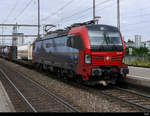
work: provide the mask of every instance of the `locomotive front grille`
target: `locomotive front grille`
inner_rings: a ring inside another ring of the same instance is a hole
[[[92,65],[95,66],[106,65],[112,65],[121,64],[122,60],[122,56],[120,55],[109,56],[110,58],[109,62],[108,60],[107,62],[106,57],[98,55],[92,55]],[[108,64],[108,63],[109,63],[110,64]]]
[[[104,57],[105,56],[92,55],[92,65],[96,66],[103,65],[105,64]]]
[[[112,56],[111,64],[121,64],[122,60],[122,56],[120,55],[115,55],[117,56]]]

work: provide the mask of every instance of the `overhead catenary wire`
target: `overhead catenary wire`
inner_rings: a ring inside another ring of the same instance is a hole
[[[81,11],[79,11],[75,13],[70,16],[63,18],[62,17],[61,24],[63,22],[67,22],[68,24],[68,20],[70,22],[73,20],[79,20],[87,18],[88,20],[89,16],[88,18],[87,15],[85,15],[86,12],[90,11],[93,7],[90,7]],[[111,1],[113,0],[106,0],[102,2],[96,4],[95,6],[102,5]],[[83,17],[79,17],[78,19],[73,18],[76,16],[79,15],[79,16],[82,15],[82,16]],[[84,12],[84,15],[81,14],[83,14]],[[92,15],[92,14],[91,13],[91,15]],[[65,19],[66,19],[66,20],[65,21]],[[90,20],[91,19],[89,19],[89,20]]]
[[[142,24],[149,24],[150,22],[149,20],[145,20],[147,21],[141,21],[134,23],[127,23],[123,25],[134,26],[139,26]],[[139,25],[139,24],[140,24],[140,25]]]
[[[63,22],[68,21],[77,20],[81,20],[87,18],[87,16],[89,12],[86,13],[80,16],[80,15],[79,13],[79,17],[71,17],[71,19],[69,18],[63,21]],[[103,11],[104,9],[108,8],[113,7],[113,3],[108,6],[102,8],[98,8],[96,9],[100,11],[97,12],[98,15],[98,13]],[[92,15],[92,14],[91,13],[91,15]]]
[[[81,11],[79,11],[73,14],[62,19],[63,22],[65,19],[71,18],[77,15],[87,12],[87,11],[92,9],[93,7],[94,6],[87,8]],[[96,4],[95,6],[101,5],[109,2],[113,0],[106,0],[102,2]]]
[[[147,21],[143,22],[134,24],[127,25],[129,26],[133,26],[129,28],[130,27],[125,27],[121,30],[124,31],[131,31],[135,30],[136,27],[136,30],[145,30],[147,26],[148,27],[149,27],[148,23],[149,25],[150,23],[149,21]],[[145,23],[147,25],[141,25],[139,24],[144,24]],[[137,28],[138,27],[140,28]],[[131,30],[131,28],[132,28],[132,29]],[[147,27],[147,29],[148,29],[148,28]]]
[[[130,17],[141,17],[141,14],[140,15],[132,15],[132,13],[130,11],[131,15],[123,16],[122,15],[123,18]],[[140,8],[136,9],[134,9],[137,13],[138,9],[140,11],[144,11],[148,9],[150,9],[150,5],[149,7]],[[144,16],[149,16],[150,14],[148,13],[144,13],[146,14],[142,14]],[[134,14],[134,13],[133,12],[133,14]]]
[[[17,6],[18,2],[18,0],[16,0],[16,1],[10,11],[7,16],[2,23],[2,24],[6,23],[8,19],[13,13]]]
[[[82,10],[82,12],[80,11],[80,12],[76,12],[76,13],[74,13],[73,15],[69,16],[67,18],[63,18],[61,22],[62,23],[65,22],[69,24],[68,22],[71,22],[72,20],[76,20],[77,21],[77,20],[80,20],[81,21],[82,19],[86,19],[86,18],[88,19],[90,16],[88,15],[88,17],[87,17],[87,13],[88,13],[87,11],[91,10],[93,7],[89,7],[89,8]],[[101,11],[104,10],[105,8],[110,8],[110,7],[115,6],[111,4],[111,5],[108,6],[107,7],[99,8],[97,10]],[[102,5],[104,4],[111,1],[111,0],[110,1],[107,0],[107,1],[104,1],[96,4],[96,7],[97,5]],[[79,15],[80,17],[75,17],[76,16]],[[122,0],[120,2],[125,1],[125,0]],[[82,14],[84,13],[84,15],[80,16]],[[83,11],[85,11],[83,12]],[[65,19],[67,19],[65,20]],[[115,5],[116,5],[116,4]],[[87,13],[86,13],[87,12]],[[85,13],[86,13],[86,14]],[[75,18],[74,17],[75,17]],[[90,20],[90,19],[89,20]]]
[[[22,10],[13,20],[14,21],[18,19],[22,14],[23,16],[23,14],[25,11],[30,5],[33,1],[34,0],[30,0]]]
[[[77,22],[79,19],[80,21],[84,19],[90,20],[90,19],[88,19],[90,17],[90,15],[88,15],[89,12],[86,11],[88,11],[93,8],[91,7],[85,10],[84,15],[81,15],[81,14],[83,14],[82,12],[78,14],[80,17],[74,17],[77,16],[76,14],[73,18],[73,15],[70,18],[69,17],[68,18],[66,18],[66,20],[64,20],[62,22],[65,22],[69,24],[68,22],[71,22],[72,20],[76,20]],[[101,8],[101,7],[99,7],[97,8],[97,14],[103,11],[104,9],[106,9],[106,8],[115,7],[116,6],[115,1],[114,2],[112,1],[113,2],[105,7],[103,7]],[[103,3],[101,2],[102,4],[101,5],[103,5],[105,2],[104,0]],[[101,4],[100,3],[96,4],[96,6]],[[120,2],[125,1],[125,0],[121,0]],[[106,2],[110,2],[110,1],[106,1]],[[87,12],[86,14],[85,12]],[[115,4],[115,6],[114,5]],[[91,15],[92,16],[92,14]],[[81,16],[80,15],[81,15]],[[101,18],[102,18],[102,17]]]
[[[134,15],[126,16],[122,16],[122,18],[131,17],[131,18],[140,17],[150,16],[150,13],[144,13],[146,14]]]
[[[82,1],[75,5],[75,7],[71,6],[75,4],[71,4],[74,1],[65,0],[67,1],[62,4],[62,8],[59,4],[59,6],[57,10],[56,8],[56,12],[51,13],[51,15],[54,14],[53,16],[58,14],[58,18],[60,13],[58,13],[64,9],[65,9],[62,16],[61,20],[56,20],[52,21],[52,23],[55,22],[56,24],[65,25],[66,25],[66,23],[70,22],[70,24],[78,21],[82,21],[87,20],[91,17],[92,19],[92,4],[90,9],[88,6],[85,8],[83,8],[84,4],[84,2]],[[149,24],[148,17],[150,16],[148,4],[139,8],[136,7],[134,10],[130,10],[129,6],[128,9],[131,11],[128,13],[127,14],[128,10],[125,10],[127,12],[120,12],[122,13],[121,16],[122,21],[120,22],[126,21],[123,23],[121,23],[123,29],[129,28],[133,29],[135,28],[139,30],[140,26],[141,27],[145,27],[142,25],[145,25],[147,29]],[[106,2],[106,4],[102,5],[99,4],[102,2],[104,2],[104,0],[102,1],[97,0],[96,6],[98,6],[96,9],[96,14],[102,16],[102,22],[113,24],[116,20],[115,15],[108,14],[106,13],[111,13],[111,9],[112,11],[113,9],[115,13],[115,9],[114,9],[116,4],[112,4],[112,2],[110,6],[110,4]],[[21,19],[22,16],[24,19],[25,14],[29,9],[30,6],[33,6],[27,2],[32,2],[29,0],[27,1],[25,1],[24,5],[21,10],[18,10],[17,14],[16,12],[16,8],[18,8],[18,3],[14,1],[14,3],[10,6],[8,10],[10,10],[7,15],[2,21],[4,23],[6,23],[12,19],[16,20],[17,21]],[[47,17],[43,17],[44,21],[51,19],[51,16]],[[102,7],[106,7],[109,9],[103,12],[102,10],[104,9]],[[71,15],[70,12],[66,11],[69,9],[69,11],[71,7],[72,13]],[[122,8],[123,4],[122,3],[121,10],[122,11],[124,10],[123,7]],[[115,3],[116,3],[116,0],[111,0]],[[33,2],[38,1],[36,0],[32,0]],[[16,17],[14,18],[15,17],[11,17],[15,15],[16,13]],[[36,18],[35,19],[31,22],[35,22]],[[132,21],[133,17],[136,20]],[[83,7],[78,5],[82,5],[83,3]],[[26,5],[27,7],[28,8],[24,8]],[[28,4],[30,5],[28,7],[27,3]],[[121,0],[119,1],[123,1],[125,0]],[[108,0],[106,1],[110,2]],[[129,0],[127,1],[131,2]],[[68,6],[65,6],[66,4]],[[30,19],[29,19],[30,21],[32,20]],[[63,8],[64,5],[65,7]],[[114,8],[109,8],[112,7]],[[24,9],[23,11],[23,7]],[[21,12],[22,9],[22,13]],[[18,15],[18,19],[17,17]],[[55,18],[57,18],[56,16]],[[139,28],[137,28],[138,26]],[[48,1],[49,3],[49,0]],[[85,2],[86,4],[86,1]],[[70,5],[69,3],[70,2]],[[100,5],[97,5],[98,4]],[[36,10],[35,11],[36,13]],[[108,15],[105,15],[106,14]]]
[[[51,18],[51,15],[56,15],[56,14],[64,9],[68,6],[74,1],[71,0],[68,2],[63,6],[56,11],[54,12],[50,15],[42,19],[42,21],[45,21],[49,19],[50,16]]]

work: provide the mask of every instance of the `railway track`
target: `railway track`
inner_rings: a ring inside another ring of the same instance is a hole
[[[26,105],[26,107],[25,111],[30,112],[79,112],[79,110],[78,110],[74,107],[59,97],[55,95],[51,92],[39,84],[30,79],[26,76],[20,72],[19,72],[9,69],[9,73],[4,67],[1,67],[0,72],[0,77],[8,81],[11,85],[21,97],[21,98],[24,102],[22,103]]]
[[[71,81],[72,82],[65,81],[65,83],[70,84],[77,87],[87,90],[91,91],[90,92],[100,96],[99,94],[103,94],[103,95],[114,99],[115,101],[116,99],[116,103],[123,102],[121,103],[127,104],[122,106],[126,107],[130,107],[130,105],[132,109],[137,109],[144,112],[150,112],[150,96],[142,94],[143,93],[136,92],[129,89],[125,89],[120,87],[114,86],[112,86],[104,88],[102,86],[102,88],[97,86],[95,87],[91,87],[84,85],[78,85],[78,84]]]
[[[142,111],[146,111],[150,112],[150,96],[142,94],[143,93],[135,92],[129,89],[125,89],[121,87],[113,86],[108,87],[104,88],[104,91],[103,88],[97,87],[99,88],[95,87],[94,88],[82,85],[78,85],[78,84],[71,81],[72,82],[64,81],[67,83],[80,88],[91,91],[92,92],[98,94],[100,93],[104,95],[112,98],[119,102],[120,101],[126,104],[127,104],[127,108],[129,104],[129,106],[133,107],[133,109],[138,109]]]
[[[105,95],[106,96],[108,96],[112,98],[125,103],[130,105],[134,107],[136,107],[142,110],[142,111],[146,111],[150,112],[150,96],[147,96],[143,94],[131,91],[132,90],[125,89],[118,87],[111,87],[113,88],[101,91],[101,93]]]
[[[118,104],[122,104],[124,108],[125,107],[127,108],[130,107],[133,112],[135,110],[145,112],[150,112],[150,96],[142,95],[144,94],[134,92],[127,89],[125,89],[117,87],[112,86],[105,88],[96,87],[92,87],[80,85],[71,81],[72,82],[64,82],[66,83],[79,88],[87,90],[91,93],[93,93],[93,95],[96,95],[101,96],[102,94],[112,100],[113,98],[113,102],[117,103]],[[19,71],[15,72],[18,73],[26,78],[27,78],[27,75],[25,74],[23,74]],[[42,73],[45,75],[45,72],[39,71]],[[54,75],[53,75],[54,78],[56,76]],[[31,81],[34,81],[32,80],[28,79]],[[50,73],[51,77],[52,77],[52,76]],[[39,81],[38,83],[40,83]]]

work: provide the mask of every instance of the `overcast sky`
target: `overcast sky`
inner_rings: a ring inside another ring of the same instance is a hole
[[[93,0],[40,0],[41,19],[41,24],[53,24],[57,25],[57,28],[62,28],[68,25],[70,25],[74,23],[87,21],[92,19],[92,5]],[[134,35],[139,34],[137,35],[142,35],[142,41],[145,41],[150,40],[150,20],[149,22],[150,16],[150,1],[148,0],[120,0],[121,22],[121,30],[126,42],[129,38],[133,40],[134,40]],[[13,24],[17,22],[19,24],[37,24],[37,1],[39,0],[0,0],[0,13],[1,17],[0,19],[0,23],[9,23]],[[110,25],[117,26],[117,0],[96,0],[96,16],[100,16],[102,17],[99,22],[101,24],[105,24]],[[19,28],[19,32],[23,32],[26,34],[37,34],[37,29],[35,28]],[[12,32],[12,28],[8,27],[4,29],[4,34],[11,34]],[[2,29],[0,29],[0,33],[2,33]],[[42,27],[41,29],[41,34],[42,32]]]

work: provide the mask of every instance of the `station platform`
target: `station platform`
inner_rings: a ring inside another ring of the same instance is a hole
[[[0,112],[15,112],[15,110],[11,102],[9,97],[2,84],[0,80]]]
[[[129,75],[127,75],[127,77],[126,82],[132,84],[146,87],[150,88],[150,68],[145,68],[137,67],[133,67],[129,66]]]

